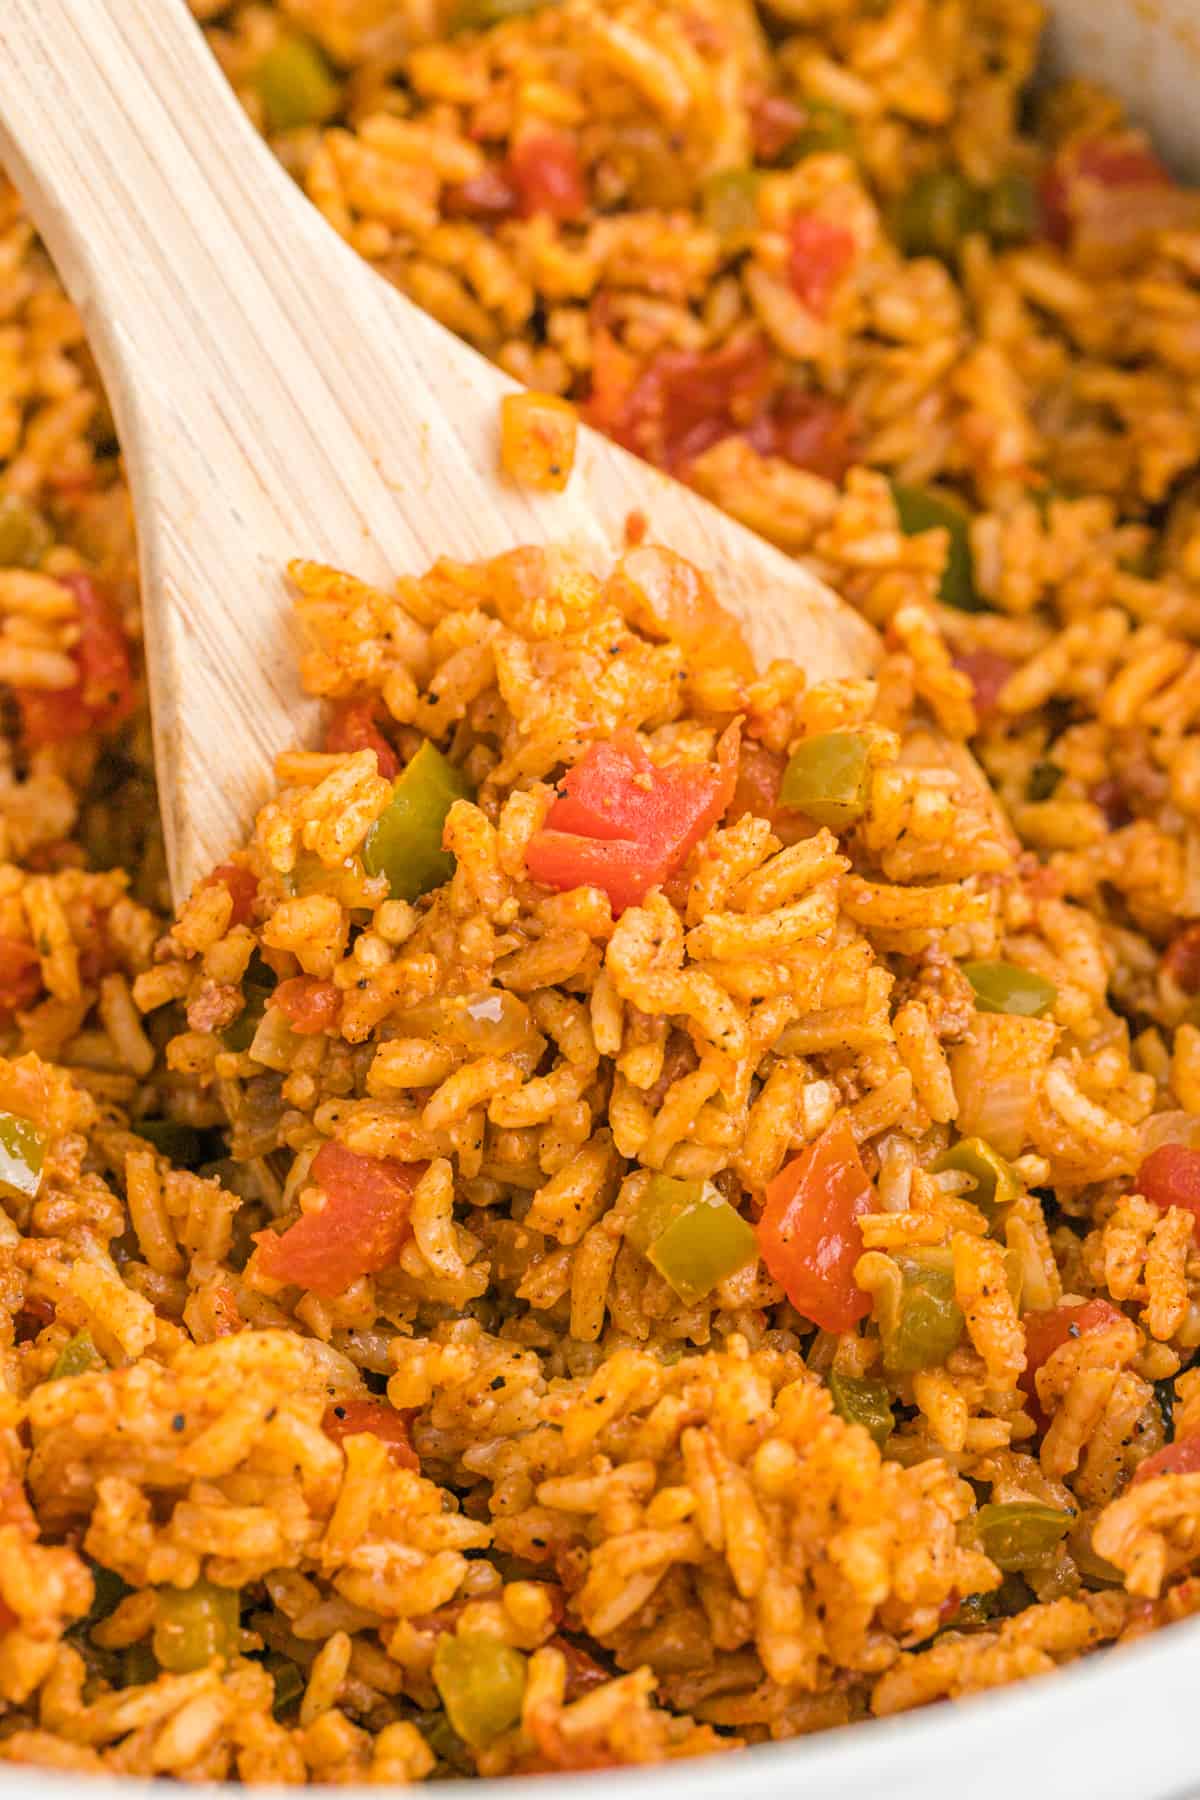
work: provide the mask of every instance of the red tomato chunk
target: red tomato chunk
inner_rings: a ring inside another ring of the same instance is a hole
[[[7,1020],[16,1012],[30,1006],[41,991],[43,985],[40,960],[32,944],[16,938],[0,937],[0,1016]]]
[[[663,351],[641,366],[602,328],[595,335],[591,394],[583,411],[588,422],[654,464],[682,474],[704,452],[730,436],[741,436],[762,456],[777,456],[830,480],[840,481],[855,458],[857,433],[853,415],[838,402],[793,383],[776,390],[771,349],[761,336],[743,337],[710,352]]]
[[[1169,188],[1173,186],[1172,177],[1157,156],[1147,148],[1133,143],[1093,140],[1072,145],[1049,165],[1038,184],[1042,235],[1062,248],[1070,243],[1076,229],[1081,184],[1112,193]]]
[[[201,885],[207,887],[218,885],[224,886],[230,894],[233,904],[230,925],[248,925],[253,917],[253,905],[257,892],[257,878],[250,870],[234,864],[223,864],[214,869]]]
[[[301,975],[281,982],[272,995],[270,1003],[282,1011],[292,1031],[300,1035],[317,1035],[335,1028],[340,1013],[341,999],[339,991],[333,983]]]
[[[587,209],[588,196],[575,144],[571,138],[555,130],[539,130],[522,137],[512,150],[508,166],[508,177],[517,193],[520,213],[526,218],[542,213],[561,222],[579,219]]]
[[[777,837],[787,846],[813,834],[816,828],[801,812],[780,805],[780,791],[787,758],[752,740],[744,740],[740,747],[737,777],[733,795],[725,816],[727,824],[733,824],[748,814],[768,821]]]
[[[973,690],[973,703],[980,724],[994,711],[998,696],[1017,666],[1011,659],[985,649],[957,653],[953,658],[954,666],[969,677]]]
[[[825,1330],[843,1332],[851,1330],[870,1310],[870,1297],[854,1282],[854,1267],[864,1248],[858,1218],[874,1209],[875,1197],[847,1121],[841,1116],[814,1142],[783,1168],[766,1189],[766,1203],[757,1228],[760,1250],[771,1277],[783,1287],[795,1310]]]
[[[1200,1433],[1195,1433],[1179,1440],[1147,1458],[1139,1467],[1132,1478],[1131,1485],[1138,1485],[1157,1476],[1190,1474],[1200,1472]]]
[[[1071,1339],[1104,1329],[1125,1316],[1103,1297],[1084,1302],[1028,1311],[1022,1318],[1026,1339],[1026,1366],[1017,1384],[1028,1394],[1035,1393],[1035,1375],[1054,1352]]]
[[[442,209],[446,216],[471,218],[483,220],[499,220],[512,216],[519,207],[519,194],[505,171],[491,164],[477,175],[460,184],[448,187],[443,194]]]
[[[772,400],[770,409],[744,433],[746,440],[760,455],[778,457],[836,484],[841,482],[858,455],[858,430],[853,414],[844,406],[826,396],[792,385],[781,390]]]
[[[79,674],[74,684],[65,690],[15,689],[25,741],[33,747],[67,741],[93,730],[112,731],[131,714],[134,702],[132,669],[127,641],[114,609],[85,574],[72,574],[59,578],[75,597],[79,621],[79,640],[72,653]]]
[[[603,329],[595,337],[592,393],[584,411],[588,421],[655,465],[680,470],[715,443],[750,425],[764,411],[772,383],[772,356],[765,339],[758,336],[740,339],[711,352],[668,351],[659,353],[641,368]]]
[[[820,318],[826,318],[835,288],[853,262],[856,248],[853,236],[842,227],[818,215],[801,213],[793,217],[789,229],[789,279],[793,291],[808,311]]]
[[[1164,970],[1183,993],[1192,996],[1200,992],[1200,924],[1194,924],[1184,928],[1172,941],[1163,955],[1162,964]]]
[[[1141,1164],[1136,1177],[1137,1189],[1145,1198],[1165,1211],[1172,1207],[1178,1207],[1192,1212],[1195,1222],[1200,1225],[1200,1151],[1179,1145],[1165,1144],[1151,1152]]]
[[[533,879],[559,891],[590,884],[607,893],[615,913],[637,903],[681,866],[692,849],[727,810],[736,777],[737,732],[726,732],[719,743],[717,767],[690,762],[656,766],[631,731],[591,747],[562,780],[563,794],[552,804],[543,829],[529,843],[525,862]]]
[[[312,1181],[325,1191],[325,1205],[318,1211],[304,1214],[280,1235],[269,1230],[256,1234],[258,1270],[270,1280],[306,1288],[323,1297],[336,1297],[360,1276],[390,1267],[410,1234],[409,1214],[413,1190],[428,1165],[362,1156],[329,1141],[317,1153],[310,1171]]]
[[[409,1437],[409,1415],[398,1411],[385,1402],[373,1399],[339,1401],[327,1408],[321,1424],[325,1434],[339,1445],[348,1436],[370,1433],[387,1445],[390,1458],[398,1466],[420,1472],[420,1464]]]
[[[796,139],[805,126],[808,114],[785,96],[769,94],[753,100],[750,109],[750,128],[755,161],[771,163]]]
[[[325,734],[325,747],[328,752],[343,753],[372,749],[376,753],[378,772],[384,779],[391,780],[399,773],[399,758],[376,724],[375,709],[370,700],[342,701],[334,709]]]
[[[562,1652],[566,1665],[566,1689],[565,1698],[570,1702],[610,1680],[612,1675],[588,1653],[560,1634],[556,1634],[549,1641],[550,1646]]]

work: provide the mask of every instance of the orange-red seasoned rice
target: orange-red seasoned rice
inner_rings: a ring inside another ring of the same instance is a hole
[[[1080,82],[1028,100],[1042,20],[1036,0],[268,0],[192,0],[231,82],[309,198],[380,272],[535,390],[507,408],[503,457],[514,477],[554,487],[569,470],[576,410],[808,562],[882,632],[876,678],[811,686],[791,663],[755,672],[714,598],[641,527],[613,570],[527,546],[484,566],[401,571],[387,593],[307,561],[292,566],[308,687],[330,705],[325,741],[286,752],[248,841],[170,917],[141,689],[133,523],[111,422],[77,318],[9,188],[0,203],[0,1530],[0,1753],[63,1770],[269,1781],[405,1781],[649,1763],[800,1735],[1045,1673],[1197,1610],[1200,1512],[1200,209],[1107,96]],[[388,814],[406,780],[433,806],[433,839]]]

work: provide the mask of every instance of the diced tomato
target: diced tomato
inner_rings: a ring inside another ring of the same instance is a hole
[[[1095,140],[1070,146],[1046,168],[1038,185],[1042,235],[1063,248],[1070,242],[1074,225],[1073,184],[1082,179],[1109,190],[1159,188],[1173,186],[1172,177],[1157,156],[1147,148],[1133,143]]]
[[[562,222],[580,218],[587,209],[588,195],[575,142],[564,133],[548,129],[531,132],[521,138],[511,150],[508,167],[508,177],[517,193],[520,213],[526,218],[542,213]]]
[[[93,730],[110,731],[125,720],[133,709],[133,680],[128,643],[112,606],[85,574],[70,574],[59,578],[74,595],[78,611],[80,638],[72,654],[79,674],[72,688],[57,691],[14,689],[20,713],[24,738],[32,746],[64,742]]]
[[[740,747],[736,784],[725,818],[727,824],[732,825],[747,814],[769,821],[773,831],[783,844],[789,845],[813,834],[816,828],[801,812],[782,806],[778,800],[787,758],[752,740],[743,740]]]
[[[86,734],[92,726],[92,717],[82,698],[81,683],[77,681],[71,688],[53,691],[17,688],[13,690],[20,717],[22,739],[32,748],[69,741]]]
[[[1035,1375],[1054,1352],[1071,1339],[1104,1329],[1123,1318],[1123,1314],[1107,1300],[1097,1297],[1085,1302],[1028,1311],[1021,1317],[1026,1339],[1026,1366],[1017,1383],[1027,1394],[1035,1394]]]
[[[962,1598],[956,1590],[952,1589],[945,1599],[941,1603],[938,1610],[938,1622],[941,1627],[948,1626],[953,1619],[957,1617],[962,1608]]]
[[[710,352],[661,351],[639,370],[637,363],[602,327],[594,336],[591,394],[583,410],[587,421],[655,465],[678,471],[715,443],[752,424],[764,411],[772,383],[772,356],[766,340],[760,336],[739,339]]]
[[[640,454],[647,454],[631,437],[633,421],[633,397],[639,376],[639,366],[636,358],[620,346],[601,318],[601,309],[595,308],[593,317],[590,391],[580,410],[586,422]]]
[[[373,1399],[339,1401],[326,1409],[321,1426],[328,1437],[339,1444],[348,1436],[370,1432],[388,1446],[389,1457],[396,1465],[420,1472],[420,1462],[411,1444],[409,1433],[409,1415],[398,1411],[385,1402]]]
[[[68,867],[82,868],[86,866],[87,858],[81,846],[65,838],[31,847],[23,857],[23,864],[29,871],[37,873],[56,873]]]
[[[301,1035],[317,1035],[335,1029],[342,1005],[340,992],[332,982],[306,976],[299,976],[282,981],[271,995],[270,1004],[280,1008],[294,1033]]]
[[[1191,1212],[1200,1231],[1200,1150],[1174,1144],[1164,1144],[1155,1149],[1143,1160],[1136,1177],[1137,1191],[1163,1211],[1177,1207]]]
[[[1186,927],[1174,938],[1163,955],[1162,964],[1164,970],[1183,993],[1192,996],[1200,992],[1200,924],[1193,924]]]
[[[566,1682],[565,1699],[569,1703],[611,1679],[611,1674],[588,1653],[560,1634],[556,1634],[549,1639],[549,1647],[556,1649],[563,1655],[566,1665]]]
[[[1180,1475],[1200,1472],[1200,1432],[1180,1439],[1144,1460],[1139,1466],[1132,1479],[1131,1485],[1137,1485],[1161,1475]]]
[[[110,914],[89,900],[80,900],[72,910],[71,924],[78,951],[78,962],[80,977],[85,983],[94,984],[119,966],[120,956],[109,934]]]
[[[1129,824],[1134,816],[1125,790],[1120,781],[1114,778],[1106,778],[1094,784],[1089,790],[1088,797],[1104,814],[1110,829],[1117,830]]]
[[[1077,162],[1078,172],[1106,187],[1157,187],[1174,185],[1168,170],[1155,153],[1146,146],[1097,142],[1082,147]]]
[[[41,991],[43,984],[40,959],[33,945],[23,940],[0,936],[0,1018],[10,1020],[13,1014],[30,1006]]]
[[[504,170],[494,165],[489,165],[478,175],[445,190],[442,199],[442,210],[447,217],[464,217],[487,221],[504,219],[515,214],[520,203],[520,197],[514,184]]]
[[[858,429],[855,417],[847,407],[829,397],[793,384],[780,391],[765,414],[744,433],[747,440],[762,455],[776,456],[838,485],[858,457]]]
[[[55,1308],[46,1298],[36,1296],[26,1296],[14,1319],[15,1336],[18,1343],[30,1342],[38,1337],[43,1329],[55,1321],[56,1313]]]
[[[532,838],[525,856],[532,879],[562,892],[581,885],[598,886],[607,893],[615,913],[641,901],[650,889],[663,883],[727,809],[736,778],[737,733],[726,732],[719,743],[717,767],[687,762],[656,767],[632,733],[623,733],[608,743],[593,745],[562,780],[563,794],[552,804],[543,829]]]
[[[360,1276],[390,1267],[410,1234],[409,1214],[413,1190],[428,1165],[362,1156],[336,1143],[326,1142],[311,1164],[311,1179],[325,1191],[325,1204],[321,1210],[304,1214],[280,1235],[268,1230],[256,1234],[258,1270],[272,1280],[307,1288],[323,1297],[336,1297]]]
[[[807,116],[804,110],[782,95],[764,95],[754,101],[750,108],[750,129],[755,161],[771,163],[796,139],[806,123]]]
[[[795,1309],[824,1330],[847,1332],[870,1311],[870,1298],[854,1281],[854,1267],[864,1248],[858,1217],[874,1209],[875,1197],[845,1116],[839,1116],[815,1142],[787,1164],[767,1187],[765,1206],[757,1227],[760,1250],[771,1277],[783,1287]]]
[[[850,410],[830,397],[793,383],[773,391],[774,371],[770,349],[763,337],[742,338],[711,352],[661,352],[642,366],[599,325],[593,335],[592,388],[583,410],[586,421],[656,465],[682,475],[699,455],[727,437],[742,436],[761,455],[777,456],[836,483],[841,481],[857,456],[857,424]]]
[[[82,675],[82,698],[92,713],[97,728],[110,729],[128,717],[133,708],[132,674],[127,640],[111,604],[85,574],[71,574],[61,579],[74,593],[79,613],[81,635],[76,653]]]
[[[961,651],[953,656],[954,666],[966,674],[972,683],[974,706],[979,723],[983,723],[994,710],[999,694],[1015,670],[1016,665],[1011,659],[987,649]]]
[[[203,888],[222,884],[227,890],[233,902],[230,925],[249,925],[253,916],[253,906],[258,887],[257,878],[250,870],[235,864],[220,864],[201,884]]]
[[[399,773],[400,763],[397,754],[378,728],[373,704],[368,700],[344,701],[335,706],[325,733],[325,749],[330,752],[343,753],[371,749],[376,753],[378,772],[384,779],[391,780]]]
[[[786,761],[785,757],[750,739],[744,739],[740,745],[737,777],[727,816],[731,825],[747,814],[770,821],[774,820]]]
[[[789,228],[789,280],[793,291],[808,311],[820,318],[826,317],[835,288],[854,261],[856,246],[852,233],[819,214],[799,213],[792,218]]]

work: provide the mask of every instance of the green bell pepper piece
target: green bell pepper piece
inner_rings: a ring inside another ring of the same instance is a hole
[[[0,499],[0,568],[35,568],[53,541],[52,531],[41,513],[21,497],[9,494]]]
[[[712,1182],[678,1180],[655,1174],[626,1233],[628,1240],[651,1264],[685,1304],[692,1304],[707,1294],[720,1282],[758,1256],[758,1242],[752,1227],[729,1205]]]
[[[472,797],[472,791],[462,774],[429,741],[425,741],[394,783],[392,802],[368,832],[363,849],[363,863],[369,875],[387,874],[392,898],[412,901],[450,879],[454,869],[454,858],[442,848],[442,833],[449,810],[456,800]]]
[[[998,245],[1026,242],[1036,235],[1039,225],[1039,211],[1036,189],[1029,177],[1023,173],[1010,171],[999,179],[986,193],[984,200],[984,223],[988,236]]]
[[[941,579],[938,597],[942,604],[967,612],[987,610],[975,587],[969,536],[970,516],[965,506],[955,498],[932,490],[892,482],[892,493],[901,530],[907,535],[915,535],[937,527],[946,530],[949,537],[947,556]]]
[[[30,1120],[8,1112],[0,1112],[0,1193],[33,1199],[38,1193],[45,1156],[46,1138]]]
[[[520,1717],[526,1681],[526,1659],[516,1650],[494,1638],[478,1632],[457,1636],[446,1633],[439,1638],[433,1661],[433,1679],[456,1735],[473,1748],[484,1748],[517,1723]]]
[[[717,235],[724,249],[732,251],[746,246],[758,226],[757,200],[762,175],[754,169],[740,168],[717,171],[704,182],[702,197],[702,214],[705,225]]]
[[[964,1316],[954,1297],[954,1281],[950,1271],[909,1261],[900,1262],[903,1284],[897,1315],[881,1333],[884,1366],[893,1372],[908,1373],[943,1364],[959,1342],[965,1326]]]
[[[1031,771],[1027,785],[1027,800],[1032,803],[1039,803],[1050,799],[1056,791],[1063,777],[1064,770],[1051,761],[1046,760],[1035,763]]]
[[[800,810],[815,822],[838,830],[849,826],[865,813],[868,801],[868,741],[865,734],[839,731],[821,734],[804,740],[791,756],[781,781],[780,798],[782,805]]]
[[[289,36],[280,39],[260,61],[254,76],[254,84],[260,96],[268,129],[282,131],[318,124],[329,118],[338,108],[339,90],[320,49],[310,38]]]
[[[875,1379],[850,1377],[831,1372],[827,1379],[835,1411],[844,1422],[861,1425],[878,1445],[884,1445],[893,1428],[894,1419],[886,1384]]]
[[[789,167],[813,154],[835,152],[855,156],[857,146],[853,126],[845,113],[831,104],[817,100],[805,101],[806,123],[785,147],[779,160]]]
[[[273,1712],[277,1718],[291,1707],[302,1695],[307,1684],[304,1674],[294,1662],[278,1653],[271,1653],[265,1659],[265,1665],[273,1677],[275,1689]]]
[[[122,1686],[129,1687],[147,1685],[155,1681],[159,1672],[159,1667],[149,1644],[145,1642],[139,1642],[127,1647],[122,1654]]]
[[[94,1368],[105,1366],[88,1331],[81,1331],[69,1339],[60,1352],[51,1370],[50,1379],[55,1380],[77,1377]]]
[[[1035,1568],[1044,1562],[1072,1526],[1074,1514],[1037,1502],[1014,1502],[1001,1504],[987,1504],[980,1508],[976,1518],[976,1526],[983,1552],[1001,1569],[1007,1572],[1018,1572]]]
[[[893,227],[900,249],[908,256],[933,256],[951,263],[955,261],[966,237],[987,227],[987,208],[985,196],[960,174],[950,170],[934,170],[918,177],[894,211]]]
[[[962,969],[974,991],[976,1007],[980,1012],[1003,1013],[1027,1017],[1041,1017],[1054,1005],[1057,993],[1054,985],[1036,973],[1003,961],[972,961],[963,964]]]
[[[237,1649],[241,1593],[236,1589],[219,1586],[202,1579],[189,1589],[159,1588],[157,1598],[157,1616],[153,1634],[154,1656],[161,1667],[175,1673],[192,1672],[206,1667],[215,1656],[228,1658]]]
[[[83,1623],[90,1625],[96,1623],[110,1615],[121,1599],[133,1591],[118,1573],[93,1561],[90,1565],[93,1582],[93,1603]]]
[[[221,1042],[225,1049],[239,1053],[248,1052],[263,1018],[273,988],[247,979],[243,981],[242,990],[245,1001],[243,1011],[221,1035]]]
[[[640,1205],[626,1231],[626,1237],[686,1305],[701,1299],[728,1276],[758,1256],[755,1232],[710,1181],[673,1181],[669,1175],[653,1175]]]
[[[940,1155],[932,1165],[933,1172],[955,1171],[967,1174],[974,1179],[975,1187],[965,1196],[989,1215],[999,1206],[1007,1205],[1017,1198],[1021,1190],[1019,1180],[1009,1164],[982,1138],[973,1137],[962,1140]]]

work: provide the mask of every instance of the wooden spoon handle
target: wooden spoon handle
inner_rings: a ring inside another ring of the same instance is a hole
[[[0,0],[0,149],[80,311],[106,381],[138,499],[178,504],[140,464],[143,451],[183,467],[196,460],[197,501],[207,509],[247,481],[292,519],[289,554],[338,555],[368,579],[425,565],[439,552],[464,555],[474,548],[445,514],[480,509],[471,488],[494,487],[498,396],[514,383],[372,273],[302,194],[254,130],[182,0]],[[503,541],[544,536],[545,503],[509,492]],[[430,504],[397,497],[397,473],[404,485],[430,488]]]
[[[439,551],[474,552],[452,521],[462,511],[511,544],[523,533],[513,522],[502,528],[469,498],[494,466],[497,391],[508,382],[370,272],[298,191],[250,124],[182,0],[0,0],[0,149],[81,313],[107,387],[137,505],[144,594],[144,621],[168,857],[177,894],[231,846],[234,821],[247,821],[265,796],[274,751],[313,732],[316,707],[298,688],[296,643],[281,577],[290,556],[326,557],[375,582],[427,566]],[[449,381],[463,404],[450,421],[443,391]],[[546,536],[530,516],[523,536]]]
[[[252,319],[264,338],[277,325],[279,281],[264,248],[291,184],[256,134],[211,56],[198,54],[198,29],[180,0],[5,0],[0,10],[0,145],[31,214],[83,313],[90,337],[102,356],[110,348],[122,367],[175,384],[192,368],[220,368],[220,343],[236,319]]]

